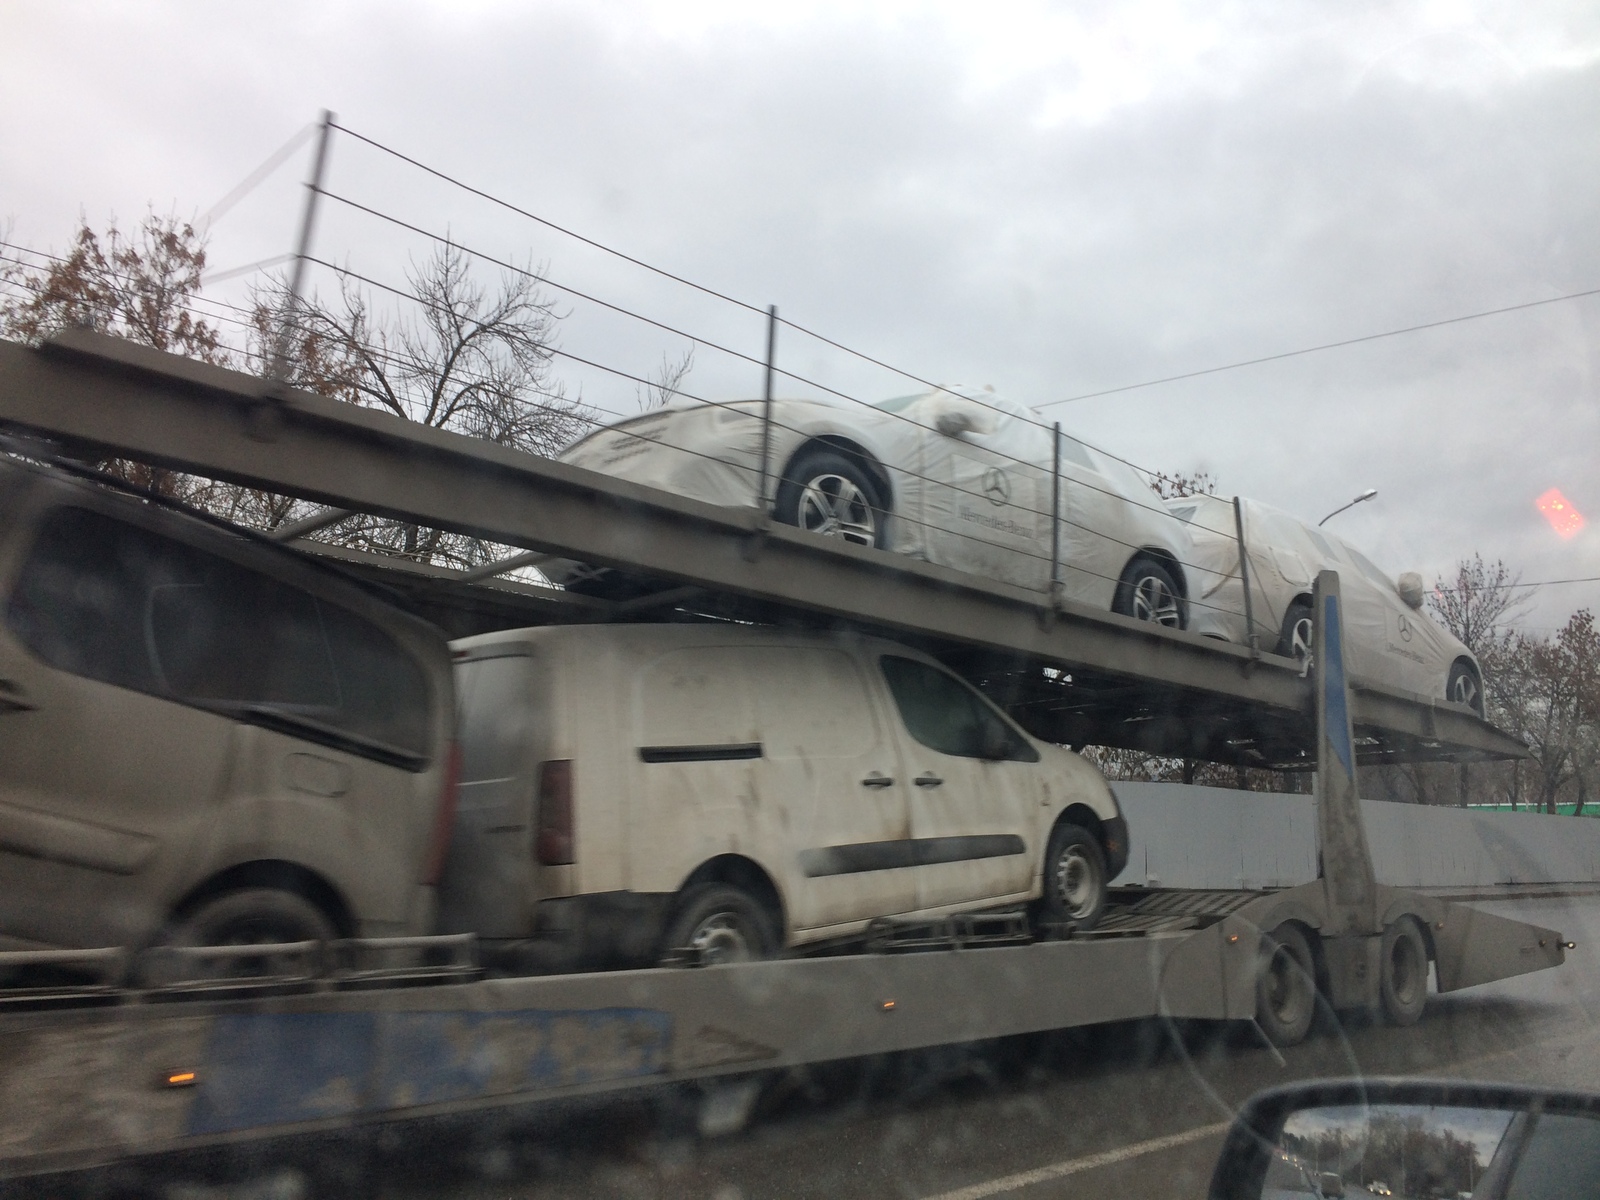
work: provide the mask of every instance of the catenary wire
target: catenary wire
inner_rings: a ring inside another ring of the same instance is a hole
[[[764,360],[682,330],[457,241],[450,237],[418,226],[325,189],[320,194],[353,209],[496,266],[703,346],[756,366],[765,366]],[[865,400],[773,364],[773,373],[926,431],[932,428],[902,413],[885,410]],[[1084,480],[1074,480],[1077,485],[1184,524],[1192,523],[1156,503],[1141,500]],[[1053,426],[963,393],[949,393],[1010,420],[1019,420],[1053,434]],[[1062,433],[1083,445],[1152,479],[1160,474],[1072,435]],[[1027,468],[1038,465],[1018,456],[990,449],[988,453]],[[310,259],[338,273],[345,270],[321,259]],[[931,383],[926,385],[933,391],[949,390]],[[365,278],[353,272],[346,272],[357,278]],[[926,382],[901,372],[920,383]]]
[[[767,310],[671,272],[551,221],[413,158],[372,138],[333,121],[332,128],[464,191],[633,265],[750,312],[766,317]],[[795,330],[863,360],[930,388],[940,387],[911,372],[891,365],[863,352],[855,350],[806,327],[780,317],[779,321]],[[1099,452],[1153,478],[1158,473],[1087,442],[1083,442]],[[1042,428],[1051,428],[1045,422],[1035,422]],[[1016,415],[997,409],[1006,416]],[[324,189],[319,194],[332,195]]]
[[[1289,351],[1044,402],[1034,406],[1036,411],[1058,405],[1131,391],[1368,342],[1600,294],[1599,288],[1526,302]],[[333,123],[335,129],[465,191],[636,266],[746,310],[765,315],[763,309],[649,263],[576,232],[475,187],[347,127]],[[930,388],[942,387],[917,375],[837,341],[781,316],[779,322],[838,350]],[[1162,474],[1080,438],[1080,443],[1153,479]],[[981,406],[994,408],[978,398],[966,397]],[[1040,428],[1051,428],[1040,420]]]
[[[430,303],[409,292],[311,256],[309,260],[327,269],[353,277],[368,285],[423,305]],[[713,455],[679,446],[629,430],[619,429],[615,431],[666,449],[703,458],[740,469],[738,464],[730,463]],[[213,319],[248,328],[253,324],[246,316],[235,316],[228,313],[249,314],[250,310],[221,301],[205,298],[207,303],[226,312],[203,314]],[[933,524],[901,513],[895,517],[928,530],[955,536],[987,546],[994,546],[994,542],[982,536]],[[552,347],[551,353],[593,368],[649,386],[653,382],[623,371]],[[1132,551],[1138,551],[1143,547],[1062,516],[1061,524],[1082,530],[1090,535]],[[599,417],[563,409],[557,410],[534,401],[534,407],[600,429],[607,426]],[[975,499],[987,499],[980,493],[932,479],[915,472],[906,471],[902,473]],[[1101,579],[1114,584],[1121,580],[1063,560],[1061,569]],[[389,351],[375,351],[372,356],[386,362],[418,367],[423,365]],[[1188,605],[1238,615],[1231,609],[1211,604],[1199,598],[1185,598]],[[1000,547],[1008,552],[1045,563],[1051,561],[1047,556],[1023,549]],[[1225,572],[1218,572],[1200,565],[1179,560],[1185,568],[1227,576]],[[1050,513],[1023,505],[1013,505],[1037,517],[1050,517]],[[727,407],[686,392],[679,392],[687,398],[699,400],[713,407]],[[802,431],[779,423],[779,428],[803,437]],[[35,251],[27,251],[39,257],[48,258],[58,257]]]
[[[345,267],[340,267],[314,256],[308,256],[308,261],[382,291],[424,306],[431,303],[407,291]],[[550,354],[646,386],[653,386],[653,382],[620,369],[555,347],[545,347]],[[664,442],[619,426],[612,427],[614,432],[659,445],[677,452],[689,454],[727,465],[732,465],[713,455]],[[988,500],[984,494],[904,468],[895,467],[899,473],[938,487],[946,488],[974,499]],[[1060,517],[1062,523],[1135,552],[1148,549],[1143,545],[1130,542],[1065,517]],[[1148,507],[1179,523],[1194,523],[1184,521],[1162,508],[1144,505],[1121,494],[1096,488],[1109,496],[1139,507]],[[1185,569],[1228,578],[1233,572],[1220,571],[1205,565],[1177,558],[1177,562]],[[679,389],[676,394],[709,406],[740,411],[735,404],[719,402]],[[989,544],[985,539],[936,526],[897,514],[898,518]],[[1051,512],[1024,505],[1013,506],[1036,517],[1053,517]],[[806,436],[803,430],[775,421],[775,427],[799,436]],[[1025,551],[1016,551],[1049,562],[1048,556],[1030,554]],[[1036,466],[1011,456],[1001,456],[1028,466]],[[1190,603],[1208,607],[1215,607],[1191,598]],[[919,428],[927,428],[911,420],[911,423]]]
[[[311,258],[312,262],[338,273],[347,274],[369,285],[414,302],[424,304],[429,303],[413,294],[336,266],[321,259]],[[1063,524],[1073,528],[1081,529],[1092,536],[1133,551],[1144,548],[1068,518],[1060,518]],[[994,545],[989,539],[908,517],[904,514],[897,514],[898,519],[905,520],[924,528],[950,534],[986,545]],[[737,464],[727,464],[717,456],[694,451],[627,430],[617,430],[643,441],[648,441],[679,453],[691,454],[737,468]],[[587,366],[602,370],[650,386],[650,381],[587,359],[551,348],[552,352]],[[580,411],[556,410],[547,405],[534,402],[535,407],[562,417],[597,428],[604,428],[603,422]],[[939,486],[951,486],[951,490],[976,499],[987,499],[979,493],[931,479],[913,472],[903,472]],[[253,324],[247,318],[213,313],[208,315],[215,319],[248,328]],[[1063,563],[1063,569],[1070,570],[1104,579],[1114,583],[1120,581],[1071,563]],[[407,363],[414,368],[422,365],[401,358],[393,353],[379,351],[373,356],[390,363]],[[242,307],[215,300],[207,300],[215,307],[242,314],[250,311]],[[1191,605],[1235,614],[1231,610],[1210,604],[1200,599],[1188,599]],[[1014,548],[1010,551],[1043,562],[1050,562],[1048,556]],[[1179,559],[1185,568],[1227,576],[1221,572]],[[1030,508],[1026,506],[1016,506],[1037,517],[1047,517],[1052,515],[1043,510]],[[803,432],[780,424],[780,428],[804,437]],[[705,403],[716,406],[716,402],[709,401],[682,392],[689,399],[700,399]],[[51,258],[55,256],[36,251],[27,251],[39,257]]]

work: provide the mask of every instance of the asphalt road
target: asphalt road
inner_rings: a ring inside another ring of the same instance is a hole
[[[1555,928],[1579,944],[1563,968],[1433,999],[1420,1025],[1402,1030],[1363,1022],[1325,1029],[1278,1057],[1247,1027],[1142,1021],[968,1047],[833,1064],[784,1080],[767,1093],[749,1130],[712,1141],[694,1136],[689,1103],[676,1092],[576,1109],[392,1126],[362,1144],[342,1137],[317,1144],[307,1172],[270,1160],[247,1171],[254,1182],[220,1189],[176,1183],[188,1166],[176,1163],[163,1190],[172,1199],[295,1200],[310,1194],[308,1175],[333,1176],[325,1192],[406,1200],[501,1200],[618,1197],[748,1200],[770,1197],[894,1197],[975,1200],[985,1197],[1202,1197],[1226,1125],[1238,1104],[1263,1086],[1327,1075],[1415,1075],[1513,1081],[1600,1091],[1600,899],[1485,904],[1491,910]]]

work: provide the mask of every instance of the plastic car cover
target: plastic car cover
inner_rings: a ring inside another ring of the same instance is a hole
[[[777,478],[802,446],[819,438],[858,447],[884,469],[891,494],[887,548],[1039,592],[1050,581],[1052,428],[1027,407],[989,392],[952,386],[867,406],[781,398],[773,403],[767,502],[776,497]],[[680,402],[597,431],[572,446],[560,457],[567,462],[721,506],[748,507],[757,504],[762,439],[761,402],[726,403]],[[1140,547],[1155,547],[1181,563],[1192,557],[1187,536],[1134,471],[1063,435],[1061,551],[1066,595],[1099,608],[1110,606],[1117,579]]]
[[[1276,650],[1286,609],[1296,598],[1310,595],[1317,571],[1329,568],[1340,573],[1349,664],[1356,677],[1426,695],[1443,696],[1452,662],[1472,656],[1466,647],[1425,612],[1404,604],[1394,580],[1342,539],[1260,502],[1241,498],[1256,635],[1262,650]],[[1242,643],[1246,640],[1243,595],[1239,574],[1239,550],[1231,499],[1212,496],[1196,496],[1168,502],[1173,513],[1189,521],[1197,562],[1210,569],[1204,607],[1191,623],[1195,629]]]

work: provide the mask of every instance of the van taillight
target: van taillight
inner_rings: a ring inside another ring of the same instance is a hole
[[[538,807],[535,846],[537,861],[543,865],[565,865],[575,862],[574,847],[572,769],[572,760],[548,760],[540,765]]]
[[[436,885],[442,875],[452,836],[459,794],[461,770],[461,751],[458,743],[452,740],[448,747],[440,796],[437,803],[434,823],[428,851],[420,881],[428,885]]]

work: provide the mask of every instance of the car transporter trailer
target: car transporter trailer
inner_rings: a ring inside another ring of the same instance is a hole
[[[927,644],[981,678],[1028,678],[1012,707],[1039,737],[1315,772],[1321,871],[1314,882],[1275,891],[1141,890],[1115,904],[1093,932],[1062,928],[1035,940],[1022,913],[981,913],[932,924],[877,923],[858,953],[713,966],[684,966],[561,976],[481,978],[471,935],[272,947],[20,952],[0,956],[0,970],[32,981],[0,994],[0,1179],[23,1180],[197,1147],[698,1082],[707,1126],[736,1126],[771,1072],[806,1064],[1148,1017],[1251,1021],[1279,1045],[1304,1037],[1316,1005],[1374,1011],[1404,1024],[1421,1016],[1431,962],[1444,992],[1561,964],[1570,945],[1556,932],[1376,882],[1357,797],[1357,764],[1425,758],[1466,760],[1526,754],[1523,747],[1463,707],[1347,679],[1337,575],[1317,579],[1315,671],[1274,655],[1134,622],[881,552],[810,537],[748,513],[719,509],[92,334],[75,332],[40,350],[0,341],[0,431],[32,457],[130,458],[313,500],[469,533],[523,549],[503,569],[549,552],[632,570],[670,586],[636,601],[608,603],[487,579],[492,572],[401,571],[365,557],[296,541],[319,517],[278,537],[375,577],[456,634],[556,620],[621,620],[685,600],[736,605],[721,615],[838,622]],[[137,989],[129,979],[176,981]]]
[[[1553,931],[1375,882],[1358,800],[1336,574],[1326,571],[1317,580],[1317,801],[1322,877],[1295,888],[1258,892],[1146,891],[1137,902],[1113,908],[1097,930],[1026,941],[1006,914],[978,914],[937,929],[882,924],[863,953],[736,964],[462,981],[472,970],[470,936],[336,944],[345,970],[197,981],[141,991],[119,987],[120,950],[6,955],[9,966],[72,965],[105,971],[106,983],[12,989],[0,1019],[0,1178],[32,1177],[191,1148],[695,1081],[702,1083],[702,1127],[738,1127],[768,1073],[805,1064],[1147,1017],[1256,1021],[1266,1039],[1283,1045],[1305,1036],[1320,995],[1332,1010],[1362,1008],[1406,1024],[1422,1015],[1431,959],[1444,992],[1561,964],[1569,944]],[[166,952],[189,956],[309,958],[320,948],[304,945]],[[381,963],[435,950],[437,965]]]

